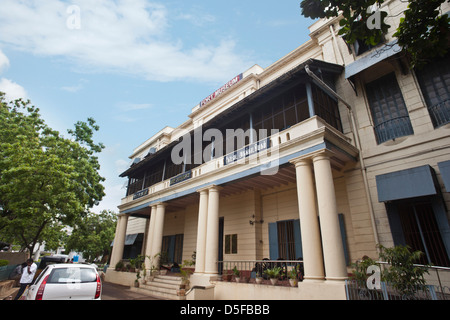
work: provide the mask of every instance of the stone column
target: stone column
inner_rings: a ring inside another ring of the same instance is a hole
[[[159,253],[161,253],[163,233],[164,224],[165,210],[166,204],[164,203],[158,203],[156,206],[155,222],[153,234],[152,252],[152,256],[154,256]],[[153,260],[153,265],[159,265],[160,258],[160,254]]]
[[[197,191],[200,193],[199,206],[198,222],[197,235],[196,260],[195,267],[195,274],[200,274],[204,273],[205,269],[206,242],[207,228],[208,206],[208,189],[202,189]]]
[[[316,207],[316,199],[311,159],[301,159],[290,161],[295,164],[296,172],[296,176],[298,199],[300,223],[302,243],[303,258],[304,264],[305,280],[324,280],[324,271],[323,258],[319,222]]]
[[[128,221],[128,215],[119,215],[117,224],[115,238],[113,248],[111,255],[110,266],[115,269],[115,265],[122,259],[123,255],[125,241],[127,225]]]
[[[325,268],[326,280],[343,280],[347,279],[347,272],[343,247],[338,217],[336,199],[329,152],[325,151],[319,153],[313,157],[317,195],[322,241]]]
[[[208,205],[207,229],[206,244],[205,269],[204,273],[210,275],[218,274],[218,264],[217,266],[219,239],[218,240],[219,232],[219,203],[220,187],[213,186],[209,188]]]
[[[147,235],[147,239],[145,255],[145,261],[146,269],[149,270],[152,266],[153,261],[153,257],[154,255],[152,250],[153,248],[153,244],[154,232],[156,216],[156,205],[152,205],[151,207],[150,222],[148,226]]]

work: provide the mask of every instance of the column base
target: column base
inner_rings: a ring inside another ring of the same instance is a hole
[[[211,281],[215,281],[220,276],[217,274],[211,274],[199,273],[195,274],[195,273],[190,276],[190,286],[192,287],[196,285],[199,286],[209,286],[211,285]]]
[[[341,281],[323,281],[315,280],[306,281],[306,278],[303,282],[299,282],[298,286],[299,294],[301,297],[301,299],[308,300],[346,300],[345,282]]]

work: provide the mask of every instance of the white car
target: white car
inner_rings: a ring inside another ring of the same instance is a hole
[[[22,296],[22,300],[101,300],[102,285],[100,277],[95,266],[82,264],[53,264],[46,267],[36,279],[33,284],[29,286]]]

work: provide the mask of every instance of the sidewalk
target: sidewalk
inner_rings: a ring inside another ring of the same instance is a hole
[[[133,291],[130,287],[103,281],[102,296],[102,300],[164,300],[141,292],[137,292]]]

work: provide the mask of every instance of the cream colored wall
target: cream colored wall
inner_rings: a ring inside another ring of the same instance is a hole
[[[237,254],[226,254],[224,245],[224,261],[229,260],[251,260],[256,259],[256,247],[260,244],[256,240],[256,233],[255,225],[250,225],[249,221],[254,219],[252,217],[255,213],[255,207],[254,194],[252,190],[251,190],[237,194],[220,198],[220,204],[219,215],[224,218],[224,239],[226,234],[237,234],[238,243]]]
[[[358,133],[361,141],[363,157],[367,170],[369,189],[380,243],[386,246],[393,246],[393,241],[384,203],[378,202],[378,197],[375,176],[382,174],[425,165],[430,165],[435,169],[447,208],[450,201],[450,194],[444,190],[437,163],[443,161],[447,161],[450,157],[450,125],[434,129],[425,103],[413,70],[403,74],[399,62],[394,60],[390,62],[383,61],[355,76],[357,96],[347,80],[341,75],[337,83],[337,91],[353,108],[358,127]],[[405,102],[413,128],[415,134],[380,144],[377,143],[374,132],[373,122],[365,93],[365,84],[391,72],[394,72]],[[406,4],[399,1],[389,1],[383,9],[389,11],[390,15],[396,15],[405,9]],[[350,53],[342,39],[338,38],[338,43],[345,60],[346,64],[353,62],[357,57]],[[387,38],[388,42],[393,40],[392,35],[399,23],[398,18],[388,18],[387,23],[391,25]],[[342,116],[344,131],[348,137],[352,137],[350,125],[346,117]],[[443,4],[442,9],[444,13],[450,10],[450,4]],[[364,218],[365,222],[361,224],[361,231],[369,229],[369,226],[363,227],[368,220]],[[365,250],[369,250],[371,241],[367,241],[368,248],[359,251],[359,257]],[[325,31],[317,37],[325,39]],[[362,55],[362,57],[374,53],[372,51]],[[351,199],[350,203],[355,204],[356,199]],[[368,233],[361,232],[361,237]],[[357,218],[352,211],[352,217]],[[349,192],[350,197],[354,192]]]

